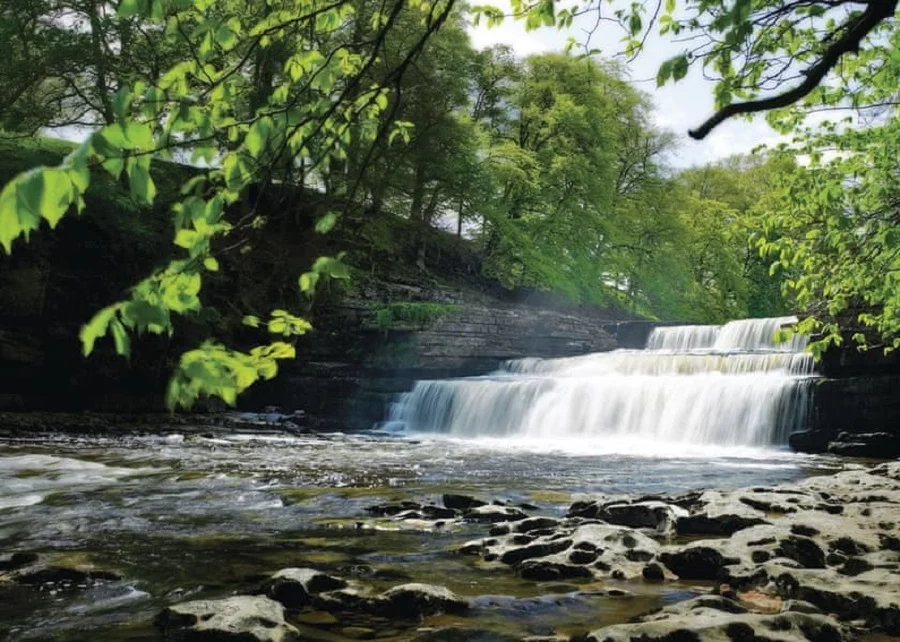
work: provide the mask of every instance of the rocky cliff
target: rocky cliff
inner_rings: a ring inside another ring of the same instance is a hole
[[[485,374],[496,369],[505,360],[529,357],[562,357],[615,349],[618,345],[611,332],[624,315],[621,311],[593,309],[553,309],[525,303],[518,304],[485,298],[468,298],[452,292],[417,289],[406,294],[423,302],[437,298],[447,308],[439,318],[421,322],[398,321],[387,328],[378,326],[377,318],[380,304],[371,300],[348,301],[322,310],[316,317],[317,330],[300,348],[298,361],[288,365],[277,379],[256,388],[245,401],[252,406],[275,402],[285,408],[301,408],[319,420],[324,427],[366,428],[383,419],[391,398],[410,389],[416,380]]]

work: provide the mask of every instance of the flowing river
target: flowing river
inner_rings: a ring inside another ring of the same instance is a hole
[[[0,552],[33,551],[64,563],[86,563],[117,570],[122,579],[66,589],[0,584],[0,640],[158,640],[151,619],[167,603],[252,590],[269,574],[286,566],[312,566],[386,587],[405,581],[439,582],[477,602],[467,624],[485,630],[483,640],[502,640],[504,635],[537,635],[622,621],[636,612],[691,594],[691,585],[649,587],[630,601],[570,597],[570,587],[534,584],[452,553],[452,547],[483,532],[482,526],[444,530],[367,517],[365,509],[378,502],[434,498],[447,491],[534,505],[544,514],[562,515],[573,499],[589,494],[644,493],[773,484],[839,469],[838,460],[791,454],[784,445],[787,434],[803,423],[806,410],[805,388],[814,373],[801,341],[775,345],[771,338],[784,319],[735,322],[722,327],[675,327],[656,330],[644,351],[621,351],[560,360],[526,360],[508,364],[491,376],[421,383],[397,402],[382,429],[357,435],[217,434],[189,432],[137,437],[50,436],[0,441]],[[352,640],[345,622],[305,629],[308,639]],[[379,639],[410,639],[384,623],[357,622],[352,627]]]

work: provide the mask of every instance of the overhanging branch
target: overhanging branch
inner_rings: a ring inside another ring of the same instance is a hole
[[[794,88],[769,98],[730,104],[717,111],[699,127],[688,132],[691,137],[697,140],[703,139],[716,127],[726,120],[737,115],[749,114],[783,108],[795,103],[811,93],[837,64],[844,54],[858,52],[861,41],[881,23],[893,16],[900,0],[874,0],[867,5],[866,9],[849,23],[842,36],[826,49],[821,59],[804,72],[805,80]]]

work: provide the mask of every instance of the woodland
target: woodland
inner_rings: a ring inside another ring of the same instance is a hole
[[[166,398],[172,408],[212,395],[230,403],[253,382],[275,376],[280,360],[294,357],[296,339],[312,328],[306,316],[321,291],[347,288],[404,251],[424,279],[438,250],[477,256],[477,274],[507,290],[543,290],[579,306],[616,307],[646,318],[715,323],[737,318],[800,313],[797,332],[811,333],[814,354],[846,340],[886,352],[900,346],[900,34],[895,0],[723,0],[565,4],[548,0],[481,6],[446,0],[122,0],[6,0],[0,10],[0,35],[7,57],[0,71],[0,246],[11,261],[37,238],[65,233],[66,219],[98,216],[153,256],[155,266],[86,318],[80,336],[85,357],[103,343],[126,358],[143,335],[172,335],[183,317],[230,318],[256,337],[254,347],[230,346],[214,333],[179,355]],[[682,43],[685,51],[660,65],[657,84],[678,83],[693,69],[702,69],[718,107],[689,134],[700,140],[727,118],[764,117],[788,142],[704,166],[678,168],[676,136],[654,125],[652,95],[629,82],[627,61],[642,54],[650,35]],[[284,276],[292,292],[267,308],[264,301],[244,308],[237,293],[261,238],[298,211],[314,218],[306,232],[314,249],[303,267]],[[564,51],[523,57],[504,45],[477,50],[469,37],[471,25],[517,21],[529,29],[560,29],[574,36]],[[598,43],[573,26],[613,22],[623,34],[622,42]],[[113,233],[98,253],[115,255],[117,238]],[[65,132],[81,132],[74,143],[53,140]]]

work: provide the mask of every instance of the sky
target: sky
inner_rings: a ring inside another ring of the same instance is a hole
[[[654,30],[648,38],[643,52],[628,67],[630,78],[635,86],[651,96],[654,106],[653,118],[660,128],[673,132],[678,138],[677,151],[668,159],[675,167],[685,167],[713,162],[731,155],[745,153],[762,144],[774,144],[784,139],[767,125],[760,116],[753,121],[733,120],[724,122],[702,141],[696,141],[687,136],[687,130],[700,124],[713,113],[713,82],[704,79],[699,68],[692,67],[687,77],[676,83],[657,88],[655,79],[660,63],[680,53],[682,46],[657,35]],[[551,51],[562,51],[570,35],[581,41],[584,35],[584,23],[575,22],[570,29],[561,31],[555,28],[526,31],[522,22],[507,18],[500,26],[489,28],[483,25],[469,29],[474,46],[482,48],[497,44],[507,44],[520,56]],[[614,56],[621,48],[621,32],[612,26],[605,26],[591,39],[591,47],[600,49],[603,55]]]

